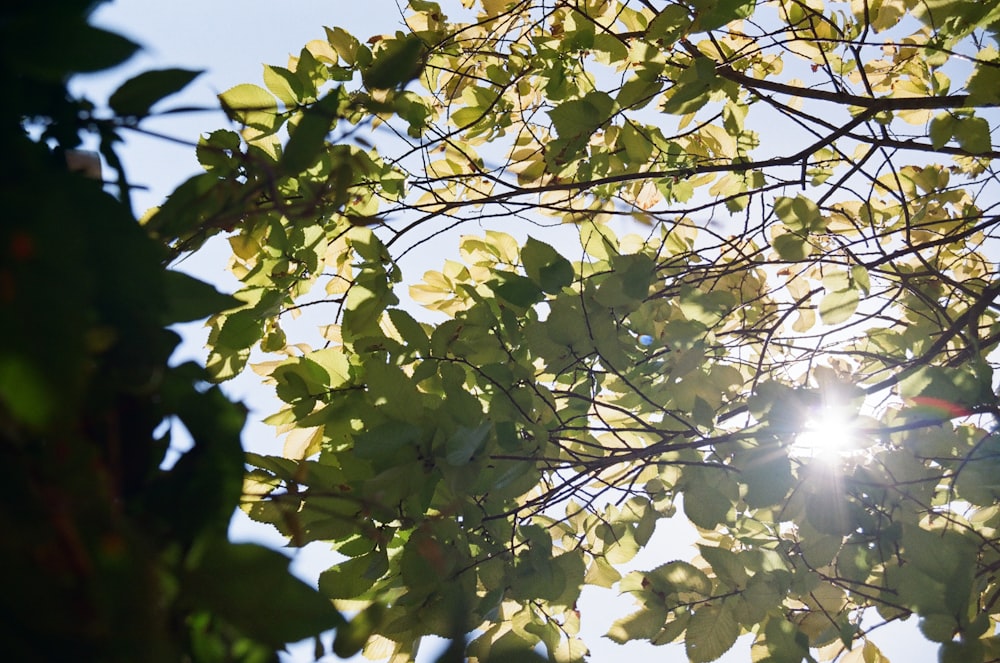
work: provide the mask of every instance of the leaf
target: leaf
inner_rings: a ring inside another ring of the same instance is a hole
[[[338,57],[351,67],[360,64],[365,65],[369,63],[371,59],[371,54],[367,47],[361,44],[357,38],[350,34],[340,27],[325,28],[328,41],[333,48],[337,51]]]
[[[774,212],[787,228],[796,233],[807,233],[820,231],[824,228],[825,222],[819,209],[815,202],[801,195],[794,198],[782,197],[777,198],[774,203]]]
[[[979,106],[1000,103],[1000,69],[996,65],[996,61],[991,62],[982,62],[978,63],[966,86],[969,94],[969,106]]]
[[[820,494],[809,495],[807,501],[806,512],[809,523],[819,532],[840,537],[847,535],[855,529],[856,525],[853,521],[853,513],[844,500],[835,499],[832,495]]]
[[[87,24],[85,17],[75,12],[52,12],[41,6],[40,10],[32,11],[26,6],[21,6],[16,13],[11,13],[9,21],[4,27],[5,53],[5,65],[25,76],[42,81],[61,82],[70,74],[96,72],[116,66],[127,60],[139,50],[139,45],[119,34]]]
[[[781,449],[764,448],[749,454],[740,473],[740,482],[746,484],[747,490],[744,500],[752,508],[760,508],[782,503],[795,482],[792,474],[791,463],[788,457]]]
[[[217,348],[238,349],[248,348],[260,340],[263,330],[262,322],[259,315],[252,310],[247,309],[234,312],[225,316],[223,324],[212,342]]]
[[[671,43],[677,38],[684,34],[685,30],[690,26],[691,22],[687,9],[680,5],[668,5],[656,14],[653,20],[649,22],[646,32],[647,39],[656,40],[662,40],[667,44]]]
[[[972,154],[976,154],[990,151],[992,147],[989,122],[983,117],[970,117],[958,120],[955,125],[954,136],[962,149]]]
[[[238,170],[239,164],[239,151],[241,144],[241,139],[239,134],[233,131],[225,130],[217,130],[210,133],[207,138],[203,136],[199,137],[199,141],[195,151],[199,163],[209,172],[218,171],[222,176]]]
[[[636,78],[626,82],[618,92],[615,101],[620,108],[635,110],[643,108],[654,100],[662,90],[663,84],[658,80],[647,80],[643,78]],[[630,156],[637,161],[644,161],[649,157],[641,158],[642,153],[647,151],[651,153],[652,149],[651,142],[640,136],[631,123],[627,123],[623,129],[623,144]]]
[[[181,90],[203,72],[190,70],[172,68],[168,69],[146,71],[126,81],[109,97],[108,105],[117,115],[125,117],[143,117],[148,115],[152,106],[162,99]]]
[[[585,660],[590,651],[584,642],[580,638],[572,637],[560,641],[553,658],[558,663],[578,663]],[[519,662],[525,660],[524,658],[518,658]]]
[[[727,549],[699,544],[698,548],[702,556],[711,566],[717,578],[736,588],[744,587],[749,577],[739,555]]]
[[[689,660],[693,663],[706,663],[716,660],[732,647],[739,634],[739,626],[732,614],[725,604],[708,604],[696,609],[693,614],[686,630],[685,647]]]
[[[560,255],[549,245],[529,237],[521,250],[521,259],[528,277],[541,287],[542,291],[554,295],[572,283],[575,274],[571,263]]]
[[[325,139],[337,120],[336,112],[339,102],[339,88],[325,96],[319,101],[303,110],[302,116],[297,125],[290,132],[290,136],[279,161],[279,166],[289,174],[298,174],[313,165],[325,146]]]
[[[467,464],[473,457],[477,453],[482,449],[493,426],[491,422],[485,422],[475,428],[459,427],[449,438],[446,444],[446,459],[452,466],[459,466]]]
[[[719,524],[726,521],[734,506],[731,500],[715,489],[712,485],[701,483],[696,483],[685,490],[683,503],[684,513],[695,525],[707,529],[713,529]]]
[[[418,76],[423,67],[423,59],[426,47],[422,39],[414,34],[404,35],[400,33],[394,38],[383,42],[383,48],[376,52],[373,61],[362,72],[362,78],[367,88],[375,90],[395,88],[404,85]]]
[[[190,593],[189,600],[212,611],[254,639],[279,648],[286,643],[297,641],[343,624],[344,620],[327,599],[289,573],[289,559],[278,552],[253,544],[233,544],[222,541],[208,545],[184,584]]]
[[[982,643],[978,640],[970,641],[955,641],[943,643],[940,648],[939,653],[939,663],[982,663],[984,659],[984,649]]]
[[[652,640],[662,629],[667,620],[667,606],[654,604],[615,621],[605,636],[621,645],[632,640]]]
[[[363,286],[359,280],[353,284],[346,297],[345,308],[342,325],[342,333],[345,340],[349,340],[378,333],[378,322],[381,315],[384,310],[399,303],[397,298],[383,279],[377,278],[370,278]]]
[[[588,93],[582,98],[564,102],[547,112],[560,138],[571,138],[583,135],[588,137],[608,120],[615,103],[607,93],[596,91]]]
[[[278,117],[277,103],[274,97],[266,90],[256,85],[250,84],[240,84],[219,95],[220,102],[229,116],[247,126],[269,133],[277,130],[281,123]]]
[[[857,309],[860,300],[858,291],[853,288],[829,292],[821,299],[818,307],[820,318],[824,324],[829,325],[837,324],[845,321],[851,317]]]
[[[812,253],[812,248],[801,236],[791,233],[785,233],[776,237],[772,242],[773,247],[782,259],[791,262],[797,262],[802,261]]]
[[[430,346],[430,340],[426,332],[420,324],[408,313],[405,310],[393,308],[388,310],[388,315],[393,325],[401,337],[404,343],[411,346],[420,353],[425,354],[429,352]]]
[[[932,145],[935,149],[939,149],[949,142],[954,135],[959,120],[952,114],[947,112],[941,112],[931,121],[929,129],[929,135]]]
[[[921,633],[928,639],[935,642],[949,642],[953,640],[959,629],[959,625],[953,616],[936,614],[932,614],[920,619],[919,626]]]
[[[360,458],[367,459],[374,459],[391,457],[398,450],[404,448],[412,448],[421,436],[421,431],[413,425],[406,422],[395,420],[390,420],[376,426],[372,427],[355,437],[355,455]]]
[[[850,280],[859,288],[862,295],[867,296],[870,294],[871,288],[871,284],[868,271],[864,266],[856,265],[851,268],[850,276]]]
[[[233,297],[219,292],[211,285],[181,272],[167,269],[164,273],[164,304],[163,317],[164,325],[203,319],[211,315],[233,308],[242,307],[245,303]]]
[[[496,272],[502,278],[486,283],[500,297],[513,305],[523,308],[527,308],[540,301],[543,293],[541,287],[529,278],[508,272]]]
[[[695,9],[695,19],[691,30],[698,31],[707,31],[714,30],[738,19],[745,18],[751,15],[756,6],[755,0],[693,0],[692,4]]]
[[[292,107],[300,103],[304,95],[304,88],[302,82],[296,74],[283,67],[264,65],[263,80],[269,91],[275,96],[287,107]]]
[[[709,596],[712,591],[712,583],[703,571],[687,562],[681,561],[672,561],[657,567],[651,571],[642,574],[644,581],[642,586],[646,587],[645,582],[650,583],[655,590],[667,594],[676,594],[685,599],[689,597],[702,598]],[[622,590],[627,589],[623,580]]]
[[[342,658],[349,658],[361,651],[365,644],[380,625],[386,611],[382,604],[374,602],[352,618],[349,622],[337,629],[332,648],[335,655]]]
[[[683,70],[676,80],[667,100],[661,108],[664,113],[676,115],[684,115],[696,112],[708,101],[709,95],[716,87],[719,79],[716,70],[716,64],[712,59],[699,55],[693,58],[692,65]]]
[[[364,595],[383,574],[385,569],[385,554],[378,552],[373,552],[344,561],[329,568],[319,576],[319,592],[330,599],[354,599]]]

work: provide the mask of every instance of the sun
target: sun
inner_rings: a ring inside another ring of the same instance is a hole
[[[824,406],[813,413],[806,419],[803,428],[795,437],[794,447],[800,455],[823,458],[836,459],[852,452],[857,448],[858,434],[856,429],[857,413],[847,408],[831,406]]]

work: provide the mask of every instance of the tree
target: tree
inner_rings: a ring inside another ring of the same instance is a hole
[[[5,154],[0,169],[0,188],[6,208],[0,228],[0,323],[5,333],[0,355],[0,451],[5,477],[0,495],[0,583],[0,637],[7,659],[22,661],[272,661],[287,641],[303,639],[344,622],[328,600],[287,572],[288,560],[279,553],[256,545],[228,543],[225,530],[242,491],[243,454],[239,439],[246,411],[209,384],[204,369],[193,365],[171,366],[167,361],[180,338],[166,326],[215,314],[238,302],[200,281],[163,267],[171,253],[140,227],[128,206],[128,184],[114,150],[124,131],[138,128],[156,103],[188,84],[199,73],[176,69],[147,72],[124,83],[109,100],[114,116],[102,118],[90,101],[70,96],[65,83],[72,74],[107,69],[130,57],[138,45],[87,23],[92,1],[39,4],[9,3],[0,10],[0,83],[6,94],[0,118]],[[118,171],[118,198],[104,191],[98,156],[76,152],[84,135],[95,138],[106,161]],[[169,429],[183,425],[195,445],[170,467],[161,467],[171,442]],[[80,161],[96,165],[87,176],[70,167]]]
[[[948,662],[998,660],[1000,520],[993,352],[999,340],[994,132],[1000,95],[997,4],[964,0],[654,2],[647,0],[467,0],[446,5],[410,0],[405,31],[362,41],[335,27],[281,66],[265,66],[264,87],[244,83],[220,95],[235,127],[212,132],[197,148],[206,172],[185,183],[146,223],[178,255],[228,232],[243,307],[211,318],[209,369],[221,381],[244,370],[253,347],[274,355],[255,366],[286,406],[268,419],[286,439],[284,456],[250,456],[242,506],[253,519],[272,524],[295,545],[327,540],[347,558],[320,576],[320,591],[361,614],[350,625],[356,648],[406,661],[426,633],[452,637],[471,660],[492,660],[541,642],[553,661],[584,658],[575,603],[584,584],[633,594],[638,606],[607,634],[615,641],[684,642],[690,661],[713,661],[750,631],[755,661],[883,660],[860,622],[865,611],[892,620],[914,617]],[[702,534],[699,557],[621,573],[620,569],[679,509]],[[492,229],[456,238],[461,256],[410,285],[403,305],[401,269],[430,241],[477,222]],[[803,442],[834,415],[845,424],[841,450],[822,454]],[[319,344],[292,336],[288,322],[304,311],[324,313]]]

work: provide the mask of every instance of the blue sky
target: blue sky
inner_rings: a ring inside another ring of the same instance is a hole
[[[103,101],[122,81],[139,72],[154,68],[177,67],[206,70],[182,95],[167,100],[157,110],[186,106],[207,109],[202,112],[188,112],[150,120],[145,127],[177,140],[131,134],[122,152],[130,181],[145,188],[137,192],[133,200],[137,213],[157,204],[180,182],[199,171],[192,146],[201,134],[227,125],[225,117],[216,110],[215,95],[241,82],[261,83],[262,64],[285,64],[289,53],[296,53],[308,40],[323,37],[323,26],[339,25],[361,38],[394,31],[403,25],[394,0],[287,0],[279,3],[260,0],[178,0],[168,3],[122,0],[102,6],[94,16],[96,23],[124,34],[144,46],[143,52],[124,67],[105,74],[77,79],[74,86],[96,102]],[[685,661],[682,647],[656,648],[638,642],[623,648],[601,638],[611,621],[630,612],[630,600],[616,601],[613,593],[592,593],[583,605],[585,637],[593,649],[592,660],[601,663],[627,657],[634,663],[649,661]],[[936,660],[936,648],[925,643],[912,622],[883,628],[874,640],[895,663]],[[692,528],[680,525],[660,535],[637,561],[637,567],[652,566],[674,559],[694,556]],[[229,290],[236,286],[225,270],[227,247],[219,243],[200,256],[184,262],[180,267]],[[277,407],[275,399],[250,375],[226,385],[228,393],[247,402],[254,418],[264,417]],[[321,543],[296,553],[293,568],[303,577],[312,579],[331,562]],[[246,429],[246,446],[259,452],[280,453],[281,445],[270,428],[254,422]],[[178,358],[203,360],[204,333],[198,324],[184,329],[186,340]],[[235,521],[233,536],[281,545],[282,539],[265,527],[249,527],[245,518]],[[748,661],[748,645],[741,641],[721,662],[732,663]],[[295,649],[294,661],[312,661],[312,645]]]

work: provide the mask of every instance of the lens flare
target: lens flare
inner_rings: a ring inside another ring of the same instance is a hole
[[[857,445],[855,426],[857,414],[844,408],[824,407],[806,420],[804,427],[796,436],[794,445],[800,454],[815,457],[826,457],[833,459],[840,457],[854,450]]]

